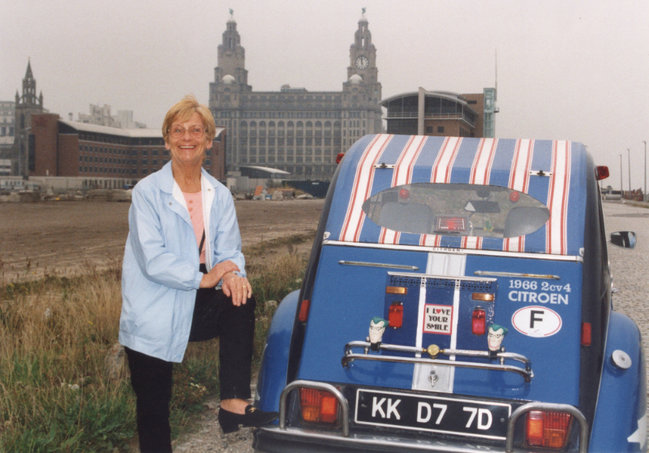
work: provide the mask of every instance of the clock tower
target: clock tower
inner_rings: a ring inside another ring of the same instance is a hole
[[[223,107],[227,106],[234,107],[238,107],[240,102],[239,93],[250,92],[253,88],[248,84],[247,77],[248,75],[245,66],[245,50],[241,43],[240,33],[237,30],[237,24],[233,17],[233,11],[230,9],[230,17],[226,25],[226,29],[222,35],[222,42],[218,47],[218,64],[214,71],[214,82],[210,84],[210,106],[218,105]]]
[[[350,48],[350,63],[347,69],[347,81],[343,83],[343,119],[344,123],[343,130],[349,131],[343,138],[343,146],[346,150],[359,138],[364,134],[378,133],[382,131],[381,109],[380,105],[381,95],[381,85],[378,81],[378,70],[376,64],[376,49],[373,43],[367,20],[365,16],[365,7],[358,23],[358,27],[354,35],[354,41]]]
[[[347,69],[347,75],[348,79],[357,73],[362,79],[365,84],[377,84],[380,91],[380,85],[378,82],[378,71],[376,65],[376,49],[372,41],[371,34],[368,27],[368,23],[363,10],[363,14],[358,23],[358,28],[355,33],[354,42],[350,47],[350,65]],[[375,100],[380,101],[380,92],[379,97]]]

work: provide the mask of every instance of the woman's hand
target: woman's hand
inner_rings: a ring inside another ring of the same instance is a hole
[[[223,278],[222,290],[227,297],[231,297],[234,306],[239,306],[246,303],[248,298],[252,297],[252,288],[247,279],[232,272],[233,273],[227,273]]]
[[[238,267],[233,261],[227,260],[217,264],[206,274],[204,274],[199,286],[201,288],[210,288],[215,287],[222,278],[227,274],[235,271],[239,271]]]

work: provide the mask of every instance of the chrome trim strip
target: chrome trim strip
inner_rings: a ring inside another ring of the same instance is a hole
[[[546,279],[559,280],[561,276],[550,274],[540,274],[522,273],[512,272],[490,271],[484,271],[478,270],[473,272],[475,275],[484,276],[507,277],[527,278]]]
[[[421,439],[416,440],[391,434],[380,437],[362,433],[354,433],[345,439],[337,434],[307,430],[295,427],[291,427],[281,430],[272,426],[259,427],[257,430],[266,432],[273,436],[286,436],[285,442],[292,440],[316,439],[323,444],[332,446],[331,451],[335,449],[336,444],[342,443],[364,448],[364,451],[371,451],[371,447],[377,446],[386,447],[392,447],[397,451],[401,451],[405,448],[412,450],[458,453],[489,453],[502,452],[502,446],[492,446],[484,444],[477,445],[470,443],[454,443],[440,439],[428,441]]]
[[[385,263],[367,262],[357,261],[343,260],[339,260],[338,263],[342,265],[357,266],[373,267],[384,268],[396,269],[407,270],[412,270],[414,271],[419,270],[419,267],[412,265],[401,265]]]
[[[510,252],[489,250],[450,248],[428,246],[398,245],[371,243],[347,242],[342,241],[325,239],[322,243],[323,245],[340,246],[367,248],[374,248],[394,250],[416,251],[453,254],[492,256],[521,258],[547,260],[577,262],[583,262],[583,257],[574,255],[555,255],[544,253],[536,253]]]
[[[341,366],[346,367],[355,360],[364,360],[384,362],[407,363],[420,363],[432,365],[441,365],[462,368],[469,368],[517,373],[523,377],[526,382],[530,382],[534,375],[531,365],[531,361],[523,355],[509,352],[496,352],[492,357],[499,360],[500,364],[488,363],[455,361],[421,357],[411,357],[370,354],[369,352],[372,347],[371,343],[364,341],[353,341],[346,344]],[[437,354],[482,358],[491,358],[492,354],[488,351],[453,349],[440,349]],[[388,344],[380,344],[373,347],[378,347],[379,351],[389,351],[419,353],[428,353],[427,349],[411,346]],[[504,364],[505,359],[518,361],[525,364],[525,368]],[[354,353],[352,348],[363,348],[364,353]]]
[[[587,453],[588,449],[588,424],[586,418],[578,409],[571,405],[565,404],[530,402],[519,407],[513,412],[508,422],[507,437],[505,451],[509,453],[513,452],[514,432],[516,422],[521,416],[530,411],[534,410],[567,412],[575,418],[579,424],[580,433],[579,448],[579,453]]]
[[[349,437],[349,405],[347,400],[341,392],[337,388],[332,385],[327,383],[303,380],[297,380],[288,384],[283,390],[280,397],[279,426],[281,430],[287,430],[286,422],[287,398],[290,393],[300,387],[316,389],[330,392],[335,396],[341,407],[342,427],[342,433],[343,437]]]
[[[400,276],[408,278],[436,279],[461,282],[463,281],[478,282],[493,282],[497,280],[496,278],[482,277],[464,276],[466,275],[458,276],[440,275],[420,273],[408,273],[392,272],[388,272],[388,276]]]

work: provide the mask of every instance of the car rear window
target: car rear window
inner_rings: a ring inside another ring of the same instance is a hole
[[[527,194],[501,186],[462,184],[417,183],[394,187],[378,193],[365,201],[362,208],[370,219],[380,226],[402,232],[421,234],[437,234],[502,238],[522,236],[534,232],[543,226],[549,218],[549,211],[544,204]]]

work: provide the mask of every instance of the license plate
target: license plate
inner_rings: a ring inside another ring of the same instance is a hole
[[[418,395],[396,392],[377,391],[358,389],[356,397],[355,422],[359,424],[414,430],[498,440],[506,439],[507,424],[512,408],[510,404],[459,398],[450,398],[435,396]]]

